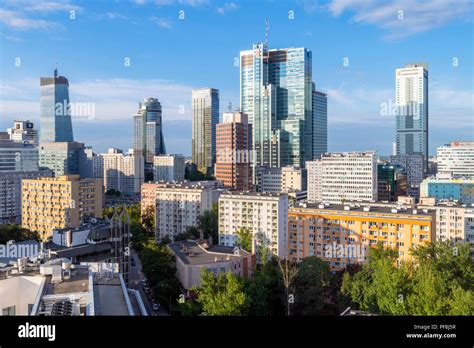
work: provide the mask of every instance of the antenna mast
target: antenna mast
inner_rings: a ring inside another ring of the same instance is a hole
[[[265,36],[265,47],[267,51],[268,49],[268,34],[269,30],[268,17],[266,19]]]

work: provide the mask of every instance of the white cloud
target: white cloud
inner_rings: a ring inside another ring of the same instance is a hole
[[[230,11],[236,10],[240,7],[238,5],[233,2],[229,2],[231,3],[224,3],[223,6],[219,7],[216,8],[216,11],[220,14],[224,14]]]
[[[18,30],[23,31],[35,29],[52,29],[57,25],[53,22],[40,19],[34,19],[26,18],[21,12],[8,10],[0,8],[0,22],[9,28],[14,30]]]
[[[83,9],[79,6],[73,5],[67,2],[41,1],[33,1],[19,1],[24,3],[23,7],[25,11],[32,12],[37,12],[44,13],[60,11],[70,11],[72,10],[79,11]]]
[[[151,22],[155,23],[157,25],[162,28],[169,29],[172,27],[171,22],[167,19],[154,16],[153,16],[149,18]]]
[[[472,21],[473,2],[466,0],[457,1],[451,0],[434,0],[430,1],[418,0],[400,0],[378,1],[369,0],[365,1],[357,0],[333,0],[327,5],[327,9],[331,12],[333,16],[339,16],[346,12],[352,13],[352,22],[371,24],[381,28],[387,31],[386,39],[398,39],[434,29],[454,20],[461,20]]]
[[[129,18],[125,16],[120,14],[121,13],[113,12],[107,12],[106,15],[109,19],[113,20],[118,19],[123,19],[125,20]]]
[[[180,5],[195,7],[206,6],[204,5],[209,5],[209,0],[132,0],[132,2],[138,5],[153,4],[159,6]]]
[[[58,23],[40,18],[31,18],[31,15],[45,15],[53,12],[68,11],[81,11],[82,7],[71,4],[67,1],[58,2],[52,1],[26,0],[6,0],[0,10],[0,22],[10,29],[13,30],[23,31],[32,30],[45,30],[56,29],[61,27]]]

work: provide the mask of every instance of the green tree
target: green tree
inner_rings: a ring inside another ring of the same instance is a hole
[[[14,224],[8,224],[6,225],[0,225],[0,244],[6,244],[10,240],[14,240],[15,242],[28,241],[28,240],[41,241],[38,233]]]
[[[145,228],[149,233],[153,233],[155,228],[155,211],[154,207],[151,205],[145,208],[143,214],[141,215],[141,219],[142,223]]]
[[[218,244],[218,203],[214,203],[211,210],[204,212],[200,219],[200,224],[199,228],[203,233],[203,237],[207,239],[210,235],[212,238],[213,244]]]
[[[330,270],[327,263],[316,257],[303,258],[302,262],[297,266],[299,270],[295,282],[295,290],[296,294],[295,303],[295,314],[304,315],[315,315],[320,314],[321,309],[324,307],[324,296],[329,287],[331,276]]]
[[[197,300],[202,306],[203,310],[203,314],[211,316],[221,316],[234,315],[232,316],[242,315],[244,311],[246,300],[246,296],[242,279],[234,275],[230,272],[225,273],[219,273],[216,278],[213,272],[207,271],[204,267],[201,270],[201,286],[197,289],[198,296]]]
[[[245,250],[249,252],[253,251],[252,250],[252,247],[253,235],[250,229],[244,227],[240,227],[236,232],[237,238],[237,245],[241,247]]]
[[[182,302],[183,303],[178,302],[178,308],[182,316],[196,316],[201,314],[202,312],[202,308],[201,304],[197,301],[195,300],[187,299],[186,301]]]
[[[245,314],[253,316],[282,316],[285,312],[281,298],[280,274],[279,267],[275,259],[274,259],[264,265],[260,265],[255,271],[253,277],[245,281],[245,291],[247,300]]]
[[[152,292],[155,299],[170,309],[175,303],[175,299],[179,297],[180,291],[180,287],[179,282],[175,276],[176,273],[175,260],[174,256],[170,250],[165,246],[160,246],[153,240],[149,240],[143,247],[140,253],[140,257],[145,275],[149,281]]]

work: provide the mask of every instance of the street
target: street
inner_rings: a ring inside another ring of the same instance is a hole
[[[159,315],[160,316],[165,316],[170,315],[161,305],[159,311],[154,311],[152,307],[151,292],[149,294],[145,294],[141,282],[145,277],[142,271],[142,265],[140,260],[136,252],[132,248],[131,256],[135,261],[135,266],[132,265],[131,270],[131,287],[139,292],[144,304],[147,311],[148,315],[153,316]]]

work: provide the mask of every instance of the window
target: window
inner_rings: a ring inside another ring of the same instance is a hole
[[[13,306],[9,307],[3,308],[2,313],[3,316],[14,316],[16,311],[15,310],[15,306]]]

